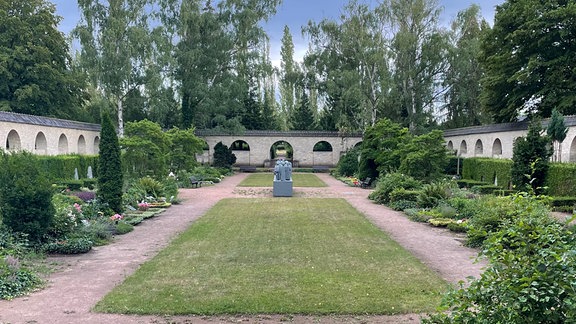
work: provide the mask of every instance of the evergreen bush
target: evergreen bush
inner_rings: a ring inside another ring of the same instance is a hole
[[[53,189],[47,178],[39,167],[36,156],[26,152],[12,154],[8,153],[0,152],[0,209],[2,213],[2,222],[13,231],[27,234],[32,241],[41,241],[52,221],[55,211],[52,201]]]
[[[225,168],[230,169],[236,161],[236,157],[232,150],[225,145],[221,142],[220,142],[215,145],[214,149],[213,162],[213,166],[219,168]]]
[[[101,138],[99,148],[99,171],[97,197],[102,203],[107,204],[110,209],[117,213],[122,213],[123,209],[122,199],[123,189],[123,179],[120,148],[116,131],[108,114],[103,114],[102,119]]]

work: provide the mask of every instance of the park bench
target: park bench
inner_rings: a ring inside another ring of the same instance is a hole
[[[201,187],[202,183],[203,182],[194,176],[192,176],[188,179],[190,179],[191,185],[192,186],[197,187],[195,188]]]
[[[239,171],[242,172],[256,172],[257,169],[256,166],[245,165],[241,165],[240,167],[239,165]]]
[[[369,187],[372,179],[370,177],[366,177],[368,178],[364,178],[366,179],[364,180],[359,181],[359,183],[361,187],[361,188],[365,188]]]

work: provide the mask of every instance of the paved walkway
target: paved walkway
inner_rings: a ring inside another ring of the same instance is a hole
[[[281,322],[306,323],[419,323],[419,315],[411,314],[396,316],[330,316],[322,317],[300,316],[232,316],[206,317],[134,316],[92,313],[91,309],[104,295],[130,275],[144,262],[152,258],[174,238],[221,199],[228,197],[246,197],[271,196],[271,188],[241,188],[236,186],[247,174],[237,174],[214,186],[182,190],[179,196],[183,200],[182,204],[173,206],[159,216],[148,220],[137,226],[133,232],[117,237],[113,244],[95,248],[90,253],[74,256],[48,258],[49,263],[58,264],[59,269],[49,277],[47,288],[11,301],[0,301],[0,323],[213,323],[276,323]],[[449,232],[407,220],[404,215],[373,203],[367,199],[369,190],[349,187],[325,173],[317,175],[328,184],[328,188],[294,188],[294,196],[313,197],[343,197],[375,224],[449,282],[455,283],[471,275],[478,276],[482,266],[473,262],[476,251],[462,246],[460,237]]]

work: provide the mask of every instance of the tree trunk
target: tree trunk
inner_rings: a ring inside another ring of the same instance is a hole
[[[118,122],[118,137],[122,138],[124,134],[123,114],[123,105],[121,97],[117,102]]]

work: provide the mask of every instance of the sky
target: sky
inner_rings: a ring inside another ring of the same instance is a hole
[[[350,0],[284,0],[282,4],[278,7],[277,14],[265,24],[265,29],[270,37],[271,47],[271,59],[274,65],[279,65],[280,45],[284,26],[288,25],[292,33],[295,47],[295,59],[299,60],[304,55],[307,48],[307,40],[301,36],[301,27],[305,25],[311,20],[318,22],[325,18],[337,20],[344,6]],[[480,6],[485,19],[492,25],[496,5],[502,4],[506,0],[438,0],[439,4],[443,9],[441,17],[441,24],[448,27],[459,11],[464,10],[474,3]],[[63,18],[59,26],[60,30],[67,35],[78,22],[80,17],[76,0],[48,0],[56,5],[56,14]],[[377,0],[360,0],[359,3],[377,4]]]

